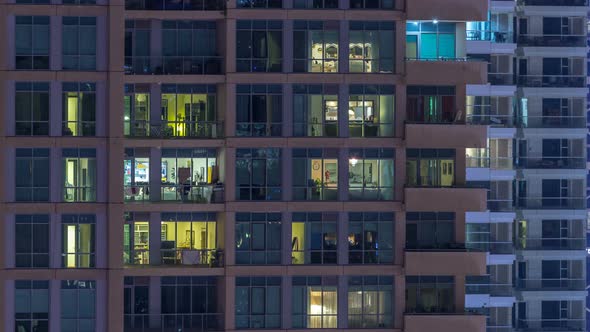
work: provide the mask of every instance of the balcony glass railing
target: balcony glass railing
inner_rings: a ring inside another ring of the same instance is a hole
[[[513,127],[514,119],[513,115],[507,115],[507,112],[503,114],[466,114],[466,123],[470,124],[481,125],[488,125],[496,127]]]
[[[586,88],[586,77],[579,75],[518,75],[518,84],[525,87],[573,87]]]
[[[124,198],[126,202],[137,201],[149,201],[149,183],[138,183],[132,184],[124,185]]]
[[[478,242],[468,241],[465,246],[470,249],[481,251],[489,252],[493,254],[510,254],[514,253],[514,245],[512,241],[501,241],[492,240],[484,242]]]
[[[586,128],[586,116],[518,116],[517,119],[517,126],[524,128]]]
[[[481,284],[467,283],[466,286],[466,294],[488,294],[492,296],[498,296],[496,297],[505,296],[513,296],[514,292],[513,284],[497,284],[489,283]]]
[[[148,56],[135,56],[133,57],[125,57],[125,73],[132,75],[219,75],[222,71],[222,57],[218,56],[164,56],[160,57]]]
[[[140,126],[131,127],[129,131],[129,137],[146,138],[223,138],[224,126],[223,122],[215,121],[200,121],[198,122],[167,122],[160,124],[154,124],[150,125],[145,122]]]
[[[178,314],[124,314],[124,332],[144,332],[167,331],[180,331],[184,332],[201,331],[219,331],[223,330],[223,325],[224,313],[180,313]]]
[[[130,10],[188,10],[192,11],[205,10],[225,10],[225,1],[221,0],[145,0],[125,0],[125,9]]]
[[[466,156],[466,168],[489,168],[497,170],[510,170],[514,168],[512,166],[513,162],[513,158],[509,157],[474,157]]]
[[[516,331],[528,331],[533,332],[552,331],[550,332],[559,331],[585,331],[585,319],[572,319],[568,318],[552,319],[533,318],[531,319],[518,319],[517,324]]]
[[[586,238],[521,238],[516,241],[517,247],[521,250],[582,250],[586,248]]]
[[[517,157],[515,165],[516,163],[517,168],[545,169],[586,169],[586,158],[580,157]]]
[[[518,44],[523,46],[548,47],[585,47],[587,37],[584,35],[550,35],[546,34],[536,35],[522,35],[522,34],[518,36]]]
[[[521,197],[516,200],[518,207],[528,209],[545,209],[549,210],[554,209],[586,209],[586,197]]]
[[[466,30],[467,41],[490,41],[496,43],[513,43],[513,32],[509,30],[498,31],[482,30]]]
[[[492,199],[488,199],[487,206],[490,211],[497,212],[509,212],[514,210],[514,206],[513,201],[512,199],[508,199],[490,198]]]

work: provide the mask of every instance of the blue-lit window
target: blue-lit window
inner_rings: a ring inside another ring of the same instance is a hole
[[[432,22],[409,22],[406,26],[406,58],[413,59],[454,59],[456,56],[456,23]]]

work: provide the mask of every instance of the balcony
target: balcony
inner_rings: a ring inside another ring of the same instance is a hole
[[[516,287],[518,290],[535,291],[584,291],[586,286],[586,280],[581,278],[577,279],[518,279],[516,283]]]
[[[515,164],[517,168],[522,169],[586,169],[586,158],[580,157],[518,157]]]
[[[405,128],[405,137],[408,148],[463,148],[467,147],[472,148],[487,148],[487,126],[454,124],[414,123],[406,123]]]
[[[473,276],[486,274],[486,252],[470,252],[463,250],[452,251],[449,248],[448,251],[405,251],[405,271],[407,275],[471,275]]]
[[[518,0],[518,4],[522,6],[578,6],[582,7],[584,6],[588,6],[588,0]]]
[[[514,211],[514,203],[512,199],[491,198],[487,200],[487,206],[490,211],[495,212],[509,212]]]
[[[569,318],[553,319],[532,318],[530,319],[518,319],[517,324],[516,331],[538,332],[549,331],[547,332],[562,331],[564,332],[569,331],[585,331],[586,327],[585,319],[573,319]]]
[[[523,128],[586,128],[586,116],[519,116],[517,119],[517,126]]]
[[[501,86],[503,85],[505,86],[509,86],[514,85],[514,74],[510,73],[488,73],[488,80],[491,85]]]
[[[125,202],[129,202],[140,201],[140,202],[149,201],[149,182],[142,183],[138,182],[134,184],[124,185],[124,198]]]
[[[432,59],[412,58],[406,58],[406,76],[408,85],[453,85],[476,84],[487,84],[487,63],[479,60],[470,60],[466,58],[436,58]],[[408,1],[408,6],[412,3],[419,0]]]
[[[224,313],[183,313],[181,314],[124,314],[124,332],[143,332],[166,331],[198,332],[205,331],[223,331]]]
[[[487,190],[479,188],[462,188],[454,187],[442,188],[420,187],[405,187],[405,202],[406,210],[411,211],[483,211],[487,210],[486,201],[487,203]]]
[[[165,266],[170,267],[191,267],[212,268],[224,266],[224,253],[222,249],[197,249],[175,248],[165,249],[170,241],[162,241],[161,245],[159,262],[150,261],[149,249],[139,249],[144,247],[139,246],[129,251],[124,251],[124,262],[127,267]]]
[[[514,250],[514,245],[512,241],[497,241],[492,239],[492,240],[484,242],[471,242],[466,243],[466,248],[473,249],[485,252],[488,252],[492,254],[514,254],[515,248]]]
[[[516,200],[517,202],[517,207],[524,209],[554,210],[561,209],[586,209],[586,197],[521,197]]]
[[[586,47],[586,43],[587,37],[584,35],[518,35],[518,42],[519,46],[542,47]]]
[[[224,123],[217,121],[201,121],[197,122],[171,122],[153,125],[149,125],[145,122],[139,123],[135,126],[130,128],[130,135],[127,137],[142,138],[159,138],[157,139],[167,138],[171,139],[196,138],[202,139],[207,138],[215,139],[224,137]]]
[[[452,314],[422,314],[406,313],[404,316],[404,332],[423,332],[427,331],[448,332],[486,332],[486,315],[469,315],[460,313]]]
[[[579,75],[518,75],[518,85],[525,87],[532,87],[555,88],[564,88],[568,87],[577,88],[586,88],[586,77]]]
[[[468,41],[487,41],[495,43],[513,43],[513,32],[508,30],[502,31],[478,30],[466,30],[466,37]]]
[[[197,184],[193,183],[189,184],[161,183],[161,201],[171,201],[187,203],[194,203],[207,204],[214,203],[218,204],[224,202],[224,189],[223,185],[215,184]]]
[[[133,57],[125,57],[125,74],[132,75],[220,75],[222,72],[222,62],[223,58],[219,56],[189,56],[185,57],[175,56],[165,56],[161,57],[147,56],[135,56]]]
[[[516,244],[519,250],[584,250],[586,247],[586,238],[521,238],[516,241]]]
[[[125,0],[125,10],[165,10],[184,11],[182,10],[191,11],[220,11],[225,9],[225,1],[221,0],[183,0],[179,1],[169,0]]]
[[[510,297],[514,296],[514,288],[512,284],[497,284],[485,283],[481,284],[473,283],[466,283],[466,294],[489,294],[490,296],[501,297]]]
[[[407,17],[408,20],[432,20],[434,17],[440,20],[459,21],[486,21],[488,17],[488,1],[484,0],[447,0],[443,1],[437,0],[413,0],[406,1]]]

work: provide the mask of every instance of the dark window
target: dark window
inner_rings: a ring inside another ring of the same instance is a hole
[[[16,54],[16,69],[37,70],[49,69],[49,50],[50,46],[49,23],[49,16],[16,16],[15,46]]]
[[[96,42],[97,36],[96,21],[96,17],[63,17],[62,32],[62,68],[65,70],[96,70]]]
[[[45,332],[49,332],[49,304],[50,300],[49,293],[49,281],[45,280],[15,280],[15,295],[14,293],[15,302],[14,307],[15,331],[19,332],[24,331]]]
[[[16,149],[16,176],[15,201],[49,201],[49,184],[50,172],[49,149],[22,149]]]
[[[15,267],[20,268],[45,268],[49,267],[49,215],[15,215]]]
[[[235,321],[236,329],[250,329],[281,328],[281,277],[236,277],[235,286]]]
[[[282,0],[239,0],[235,1],[237,2],[236,6],[239,8],[282,8]]]
[[[455,87],[431,86],[407,86],[407,120],[411,122],[426,123],[448,123],[456,121],[458,113],[456,113]]]
[[[16,82],[15,87],[15,134],[25,136],[44,136],[49,135],[49,112],[50,108],[49,87],[49,83],[41,82]]]
[[[253,21],[245,21],[239,20],[236,24],[236,44],[237,72],[282,72],[282,21],[265,21],[261,20]]]
[[[454,276],[406,276],[406,312],[411,313],[451,313],[455,311],[454,298]]]
[[[452,212],[406,212],[406,249],[420,249],[424,250],[431,249],[445,249],[455,247],[454,240],[455,236],[454,229],[455,214]]]
[[[236,106],[236,136],[281,136],[282,128],[282,85],[238,85],[236,89],[237,93]]]
[[[348,233],[349,264],[389,264],[393,263],[394,249],[394,217],[393,213],[361,212],[349,212]]]
[[[235,229],[236,257],[236,264],[241,265],[255,265],[280,264],[281,262],[282,225],[280,213],[236,213]]]
[[[281,200],[282,169],[281,171],[281,149],[277,148],[268,148],[264,149],[236,149],[236,200]]]
[[[96,323],[96,281],[90,280],[61,280],[61,327],[62,331],[75,332],[94,332]]]

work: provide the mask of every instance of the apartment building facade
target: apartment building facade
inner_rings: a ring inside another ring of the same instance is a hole
[[[526,0],[515,3],[511,1],[492,1],[489,27],[491,31],[488,40],[473,38],[468,44],[468,54],[490,59],[489,86],[468,86],[468,113],[490,124],[489,139],[490,170],[473,167],[467,179],[490,183],[489,215],[471,215],[468,219],[468,235],[476,247],[482,236],[490,239],[489,274],[489,294],[481,295],[474,286],[468,306],[478,307],[482,305],[489,307],[489,327],[494,326],[496,331],[515,329],[521,331],[585,330],[586,266],[585,240],[586,214],[585,198],[586,186],[586,79],[586,29],[587,1],[560,1]]]
[[[581,207],[576,204],[585,191],[578,150],[584,139],[577,136],[575,111],[579,101],[577,50],[540,37],[541,46],[521,43],[543,15],[554,17],[556,8],[503,1],[427,0],[341,0],[183,1],[19,0],[0,3],[5,50],[1,52],[3,120],[0,127],[3,162],[0,171],[6,180],[1,193],[0,298],[1,329],[8,331],[186,331],[317,329],[427,331],[482,331],[499,327],[522,329],[555,328],[554,301],[575,325],[581,322],[575,280],[580,267],[574,236]],[[476,42],[467,22],[485,22],[496,15],[496,28],[484,52]],[[498,124],[474,110],[480,100],[489,100],[504,117]],[[576,25],[576,0],[559,7],[572,30]],[[552,52],[573,52],[555,74]],[[516,43],[511,23],[530,16],[528,30],[518,30]],[[544,270],[566,272],[567,277],[544,276]],[[561,22],[560,39],[571,40]],[[538,149],[523,155],[515,146]],[[552,293],[538,292],[539,285],[554,288]],[[529,233],[513,232],[512,225],[520,225]],[[552,96],[545,113],[543,96]],[[555,226],[569,235],[554,234]]]

